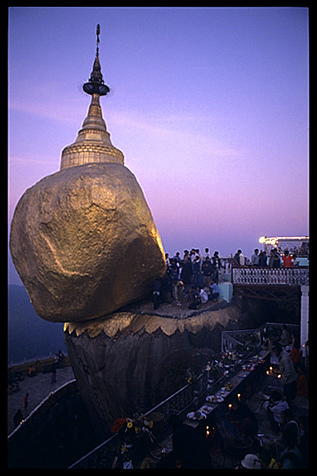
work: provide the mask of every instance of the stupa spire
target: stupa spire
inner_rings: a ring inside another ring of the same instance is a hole
[[[104,83],[99,58],[100,26],[98,23],[96,31],[97,39],[96,54],[91,74],[88,82],[83,85],[83,91],[92,96],[87,116],[84,121],[81,129],[78,133],[76,141],[72,144],[66,147],[62,152],[61,165],[61,169],[91,163],[107,163],[111,162],[124,164],[124,157],[122,152],[113,146],[103,118],[99,97],[107,94],[111,89]]]
[[[97,41],[96,42],[96,54],[94,62],[93,67],[89,81],[83,85],[83,89],[86,93],[91,95],[95,93],[99,94],[101,96],[106,95],[111,89],[106,85],[104,83],[103,77],[101,72],[101,68],[99,60],[99,45],[100,41],[99,37],[100,33],[100,26],[98,23],[96,30]]]

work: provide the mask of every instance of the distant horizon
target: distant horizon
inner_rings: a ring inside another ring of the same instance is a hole
[[[8,307],[7,336],[7,349],[8,363],[11,362],[17,363],[26,360],[48,356],[50,352],[54,355],[61,349],[65,352],[66,348],[63,332],[63,323],[54,323],[41,319],[35,311],[28,297],[27,292],[24,286],[9,284],[8,289],[9,300]]]

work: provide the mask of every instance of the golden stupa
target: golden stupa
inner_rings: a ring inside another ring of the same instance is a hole
[[[70,167],[92,163],[117,163],[124,164],[124,158],[123,153],[112,145],[102,114],[99,98],[107,94],[111,90],[104,83],[99,60],[99,41],[100,27],[98,24],[97,29],[97,43],[96,56],[94,61],[93,68],[89,81],[84,84],[83,88],[86,93],[92,95],[92,99],[87,116],[83,123],[82,128],[78,133],[78,137],[74,143],[68,146],[62,151],[61,166],[61,170]]]

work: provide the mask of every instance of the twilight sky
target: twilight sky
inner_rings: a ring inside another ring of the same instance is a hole
[[[16,205],[23,192],[42,178],[59,170],[62,149],[74,141],[86,115],[91,98],[80,89],[89,78],[95,54],[96,24],[101,24],[100,60],[103,76],[112,93],[101,99],[103,113],[113,144],[124,152],[126,165],[136,176],[142,188],[161,236],[165,251],[171,254],[194,247],[219,251],[221,256],[227,256],[241,248],[246,256],[250,256],[261,235],[308,235],[308,183],[309,89],[308,12],[307,8],[218,8],[106,8],[47,8],[17,8],[9,8],[8,36],[9,110],[8,163],[9,225]],[[9,259],[9,284],[20,282]]]

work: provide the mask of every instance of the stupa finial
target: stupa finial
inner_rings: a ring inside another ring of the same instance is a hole
[[[100,38],[99,40],[100,30],[100,24],[97,24],[96,31],[97,41],[96,52],[96,56],[99,57],[99,46]]]
[[[101,25],[97,24],[96,33],[97,38],[96,55],[94,62],[93,67],[89,81],[83,85],[83,91],[90,95],[97,94],[100,96],[106,95],[111,89],[104,83],[103,77],[101,72],[101,68],[99,60],[99,49],[100,37],[99,39],[100,31],[100,26]]]

